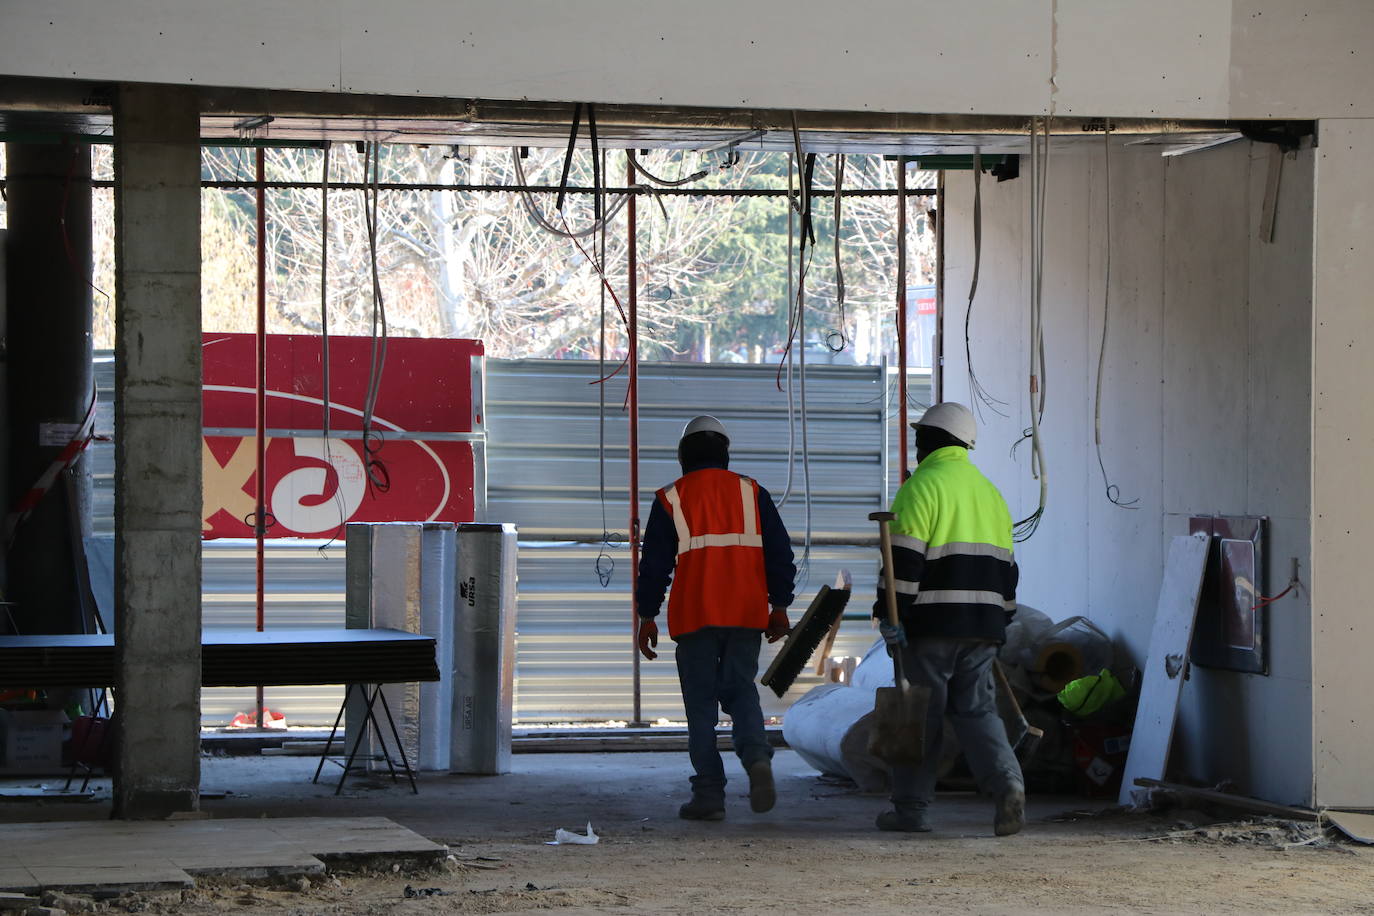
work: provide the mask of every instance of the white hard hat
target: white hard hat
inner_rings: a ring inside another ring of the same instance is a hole
[[[680,438],[684,439],[693,434],[701,432],[713,432],[718,434],[729,442],[729,437],[722,423],[714,417],[709,415],[702,415],[694,418],[685,425]]]
[[[910,425],[914,428],[926,426],[943,430],[955,438],[967,444],[969,450],[974,448],[976,437],[976,426],[974,417],[969,408],[959,402],[942,402],[930,406],[920,419]]]

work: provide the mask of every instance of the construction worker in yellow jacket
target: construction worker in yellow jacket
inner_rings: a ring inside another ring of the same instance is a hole
[[[940,758],[944,718],[948,714],[980,790],[996,799],[994,830],[999,836],[1017,833],[1024,824],[1024,780],[997,709],[992,667],[1014,609],[1018,574],[1013,555],[1012,520],[1001,493],[968,459],[976,439],[976,425],[970,409],[953,401],[932,405],[914,426],[918,466],[898,491],[891,508],[896,517],[891,524],[894,573],[899,624],[894,627],[885,621],[885,588],[880,574],[875,615],[890,652],[900,652],[906,679],[932,691],[925,726],[925,759],[920,765],[891,767],[893,808],[877,818],[879,829],[914,832],[931,830],[927,810],[934,794],[936,767]]]

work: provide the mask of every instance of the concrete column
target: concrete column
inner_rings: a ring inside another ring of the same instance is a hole
[[[200,145],[196,93],[186,87],[121,84],[115,102],[116,348],[116,605],[118,770],[114,790],[114,815],[125,818],[156,818],[198,808],[200,703],[201,543]]]
[[[92,307],[90,279],[92,250],[89,146],[84,143],[38,144],[7,143],[8,264],[8,314],[5,323],[9,424],[7,502],[13,506],[51,465],[85,415],[92,394],[91,339]],[[8,571],[6,599],[15,602],[14,617],[19,633],[62,633],[83,631],[75,574],[73,536],[89,532],[89,473],[83,458],[74,465],[74,488],[62,476],[17,530],[5,560]]]
[[[1369,763],[1374,754],[1374,693],[1368,688],[1369,652],[1374,643],[1374,620],[1370,614],[1370,548],[1374,541],[1374,491],[1368,484],[1374,447],[1374,360],[1374,306],[1374,185],[1367,172],[1374,151],[1374,120],[1321,120],[1315,174],[1312,352],[1312,568],[1306,577],[1312,601],[1314,806],[1374,807],[1374,782],[1369,779]]]

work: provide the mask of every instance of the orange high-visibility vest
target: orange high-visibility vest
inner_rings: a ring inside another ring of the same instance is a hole
[[[751,479],[724,469],[706,468],[691,472],[656,494],[675,524],[677,539],[677,562],[668,605],[669,634],[674,638],[707,627],[741,627],[762,630],[768,626],[769,608],[758,500],[758,484]]]

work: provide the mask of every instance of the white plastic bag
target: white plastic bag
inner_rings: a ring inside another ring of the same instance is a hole
[[[599,837],[594,831],[589,821],[586,828],[586,835],[580,835],[561,828],[557,828],[554,840],[546,843],[546,845],[596,845],[599,841]]]

